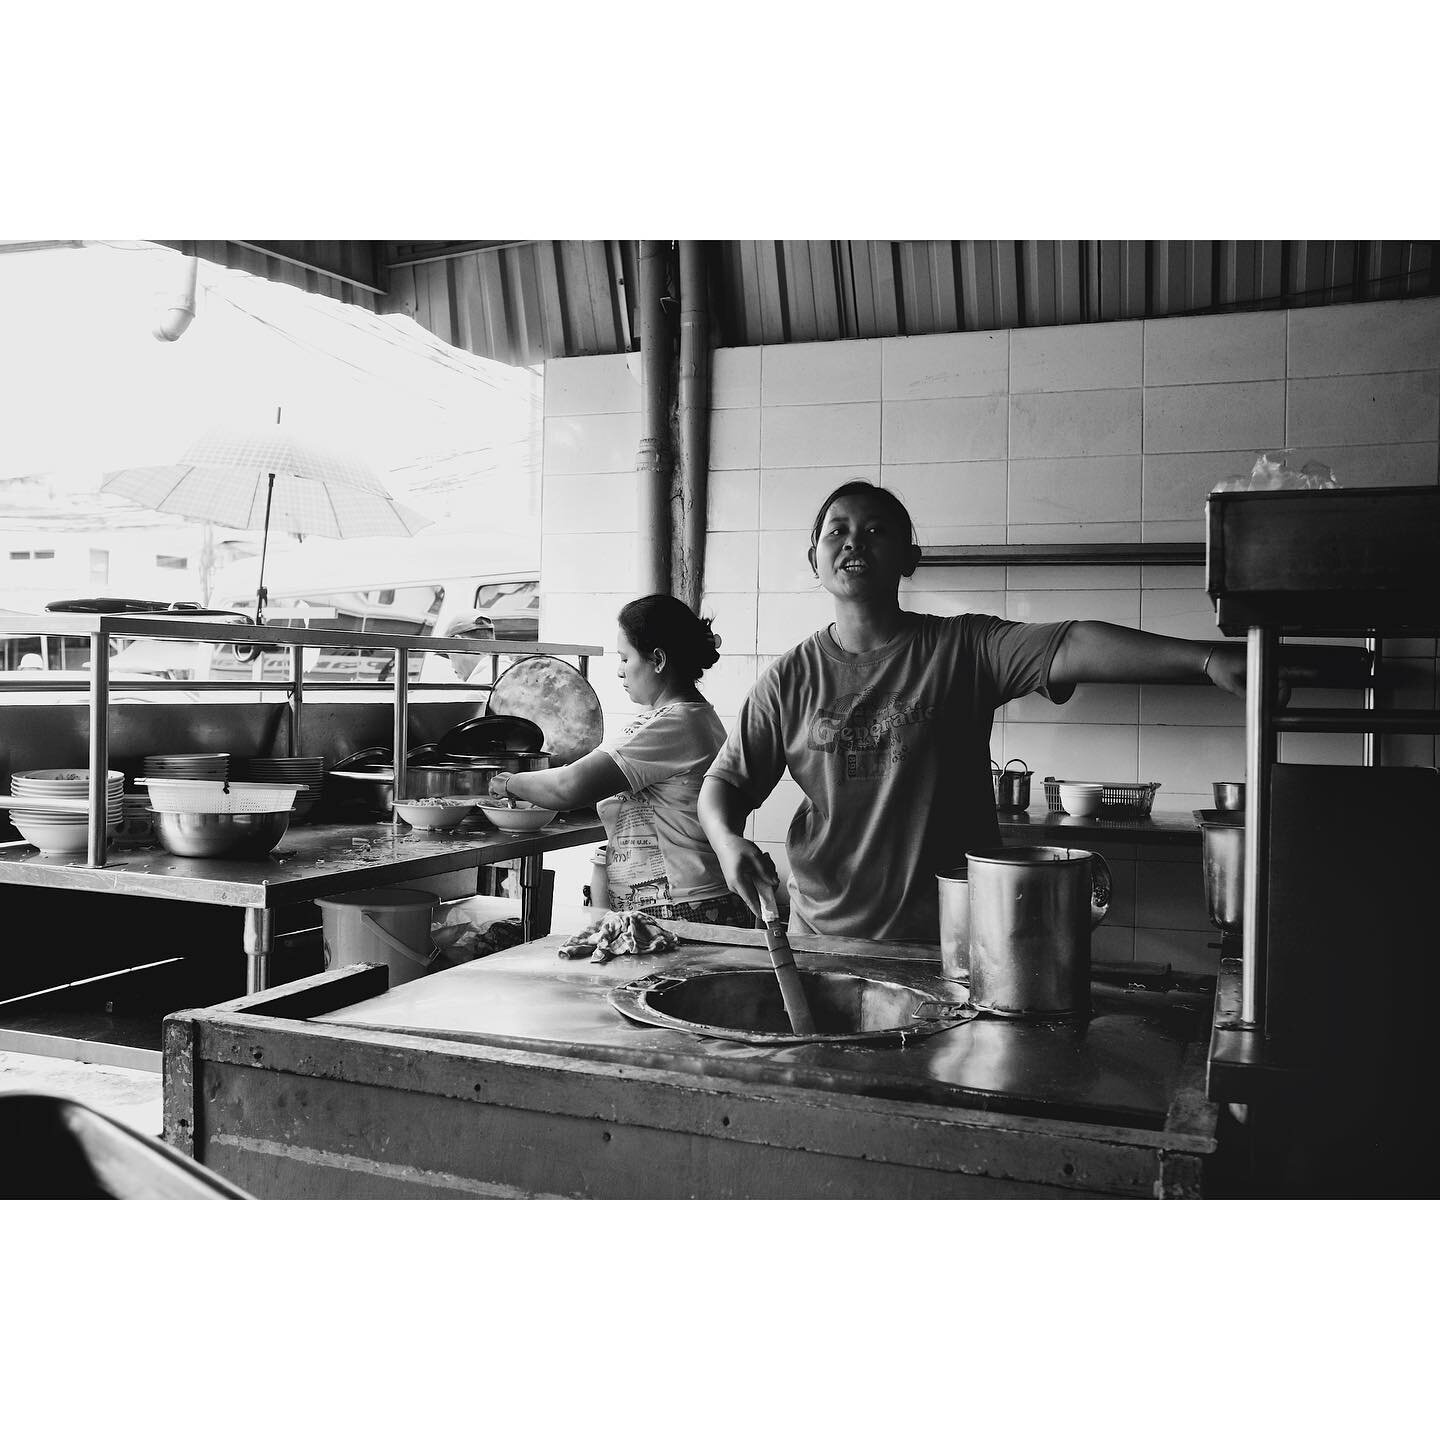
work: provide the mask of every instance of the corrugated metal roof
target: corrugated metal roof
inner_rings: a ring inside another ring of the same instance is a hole
[[[1432,241],[950,241],[723,240],[711,242],[716,344],[735,346],[1013,328],[1411,297],[1440,293]],[[531,364],[553,357],[616,353],[636,348],[637,241],[411,241],[170,242],[191,253],[383,311],[402,311],[443,339],[474,353],[510,363]]]

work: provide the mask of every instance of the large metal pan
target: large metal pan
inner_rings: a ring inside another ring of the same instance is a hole
[[[544,735],[544,746],[553,766],[569,765],[595,749],[603,738],[604,722],[600,700],[584,676],[573,666],[554,657],[537,655],[517,661],[498,678],[490,693],[486,714],[519,717],[539,725]]]

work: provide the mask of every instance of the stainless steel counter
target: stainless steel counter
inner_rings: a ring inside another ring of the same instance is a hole
[[[1022,811],[996,811],[1002,838],[1006,844],[1041,843],[1056,845],[1100,845],[1105,841],[1121,844],[1155,844],[1192,849],[1198,854],[1201,848],[1202,835],[1191,813],[1162,813],[1144,817],[1125,817],[1117,812],[1085,818],[1048,810],[1043,803]]]
[[[593,811],[581,810],[560,816],[544,829],[527,834],[506,834],[493,829],[462,829],[444,835],[382,824],[301,826],[290,829],[272,854],[260,860],[193,859],[174,856],[156,847],[134,850],[112,849],[104,867],[89,866],[83,857],[43,857],[31,846],[0,849],[0,883],[123,895],[144,896],[244,908],[248,994],[267,987],[273,911],[281,905],[366,888],[393,885],[520,858],[523,915],[528,930],[543,853],[604,840],[604,831]]]

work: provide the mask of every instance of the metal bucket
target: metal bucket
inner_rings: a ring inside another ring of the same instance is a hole
[[[1032,846],[968,853],[970,1002],[977,1011],[1018,1018],[1050,1018],[1089,1013],[1090,935],[1108,909],[1111,886],[1109,867],[1101,856],[1088,851],[1055,847]]]

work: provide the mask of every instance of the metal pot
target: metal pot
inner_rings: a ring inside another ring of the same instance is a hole
[[[1217,810],[1194,811],[1202,832],[1203,868],[1207,910],[1210,922],[1223,932],[1237,935],[1243,928],[1245,820],[1243,811]]]
[[[1246,806],[1244,782],[1226,781],[1222,782],[1211,782],[1215,808],[1221,811],[1234,811],[1243,812]]]
[[[351,769],[337,769],[329,772],[326,799],[337,818],[344,820],[384,820],[390,818],[394,793],[393,768],[387,764],[367,764]]]
[[[468,762],[444,764],[411,766],[407,770],[407,798],[423,798],[452,795],[485,797],[488,793],[488,782],[502,767],[493,763]]]
[[[1102,856],[1088,851],[1056,847],[1028,846],[968,853],[970,1001],[976,1009],[1003,1016],[1047,1019],[1089,1012],[1090,936],[1109,908],[1111,873]]]

